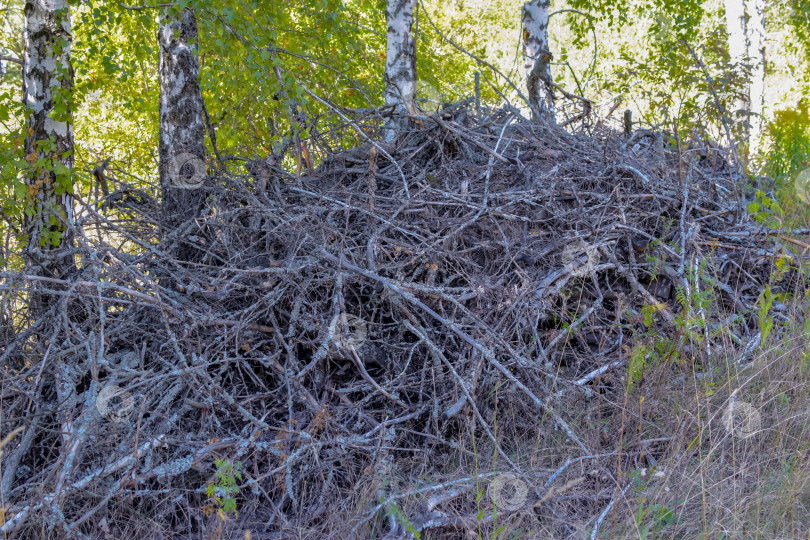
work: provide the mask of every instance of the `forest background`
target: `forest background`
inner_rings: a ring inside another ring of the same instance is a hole
[[[292,89],[291,96],[325,124],[335,118],[330,108],[306,95],[304,86],[336,108],[362,109],[381,105],[385,62],[385,6],[383,0],[331,1],[286,2],[177,2],[198,9],[201,86],[221,155],[265,157],[290,127],[286,99],[279,99],[281,81]],[[676,121],[681,132],[709,136],[724,145],[723,122],[733,125],[737,144],[742,137],[745,112],[736,107],[750,75],[730,58],[725,14],[727,2],[644,0],[596,1],[555,2],[549,28],[553,80],[567,91],[585,97],[618,126],[624,109],[632,109],[637,126],[672,129]],[[158,130],[157,23],[154,9],[117,2],[83,1],[72,3],[75,88],[67,104],[74,112],[76,145],[74,183],[78,190],[89,190],[92,168],[105,159],[129,174],[135,184],[156,187]],[[486,102],[510,101],[519,105],[518,93],[501,74],[526,91],[522,68],[521,2],[514,0],[422,1],[417,9],[415,29],[419,97],[436,105],[474,95],[476,70],[482,74],[481,97]],[[750,154],[750,172],[771,175],[786,187],[807,164],[810,135],[806,98],[810,85],[810,4],[807,0],[778,0],[765,3],[765,85],[763,124],[767,136]],[[5,216],[19,215],[23,179],[16,173],[23,159],[21,139],[25,122],[20,100],[21,72],[12,60],[22,58],[23,0],[6,0],[1,10],[0,53],[4,54],[0,83],[0,158]],[[274,75],[273,66],[282,67],[283,82]],[[350,145],[351,140],[334,140],[335,146]],[[561,123],[567,118],[565,107],[559,113]]]

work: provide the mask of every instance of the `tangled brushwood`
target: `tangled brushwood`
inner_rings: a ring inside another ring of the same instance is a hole
[[[803,284],[796,231],[769,231],[737,210],[749,192],[724,151],[684,141],[673,147],[662,133],[638,132],[631,139],[599,125],[587,136],[529,122],[510,108],[475,112],[462,102],[412,121],[395,146],[373,142],[327,156],[318,167],[297,177],[265,163],[248,162],[251,174],[222,173],[208,178],[206,215],[156,242],[159,208],[119,189],[115,219],[97,204],[80,207],[76,273],[61,280],[9,273],[3,276],[2,385],[3,435],[13,433],[2,449],[3,534],[27,538],[213,537],[255,538],[461,538],[502,528],[563,539],[604,527],[634,483],[629,471],[650,466],[675,453],[699,455],[706,421],[725,434],[721,416],[684,422],[680,433],[662,433],[646,413],[627,406],[627,391],[672,380],[698,381],[709,364],[745,370],[764,335],[757,309],[766,284],[777,294]],[[59,298],[37,321],[28,320],[24,303],[34,292]],[[693,493],[687,503],[699,509],[703,501]],[[172,260],[180,247],[190,260]],[[789,316],[770,305],[777,321]]]

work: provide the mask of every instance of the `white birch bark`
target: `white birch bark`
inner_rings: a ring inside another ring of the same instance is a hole
[[[522,11],[523,35],[523,51],[525,63],[525,72],[529,103],[535,119],[544,118],[553,120],[555,112],[553,88],[550,67],[552,56],[549,49],[548,31],[550,0],[533,0],[524,4]]]
[[[159,111],[159,173],[162,195],[161,231],[164,235],[176,229],[188,220],[198,217],[202,211],[206,195],[202,187],[206,177],[204,138],[205,134],[204,107],[199,82],[198,36],[196,19],[193,10],[185,9],[177,15],[169,15],[165,9],[159,17],[159,78],[160,88]],[[186,260],[190,254],[179,251],[173,254],[182,260]]]
[[[24,148],[27,161],[32,164],[41,158],[47,158],[60,170],[52,172],[41,169],[28,175],[25,181],[34,199],[35,212],[31,215],[26,214],[24,224],[28,239],[25,251],[27,263],[35,273],[58,277],[75,267],[71,256],[73,215],[72,172],[74,161],[74,142],[71,112],[68,107],[73,84],[73,72],[71,62],[72,33],[68,0],[26,0],[24,7],[25,25],[23,33],[24,47],[22,78],[22,99],[28,115],[28,134]],[[51,233],[62,232],[61,240]]]
[[[750,76],[744,89],[745,98],[737,104],[737,108],[745,112],[745,120],[748,124],[744,132],[750,152],[754,153],[759,149],[763,124],[765,71],[766,65],[765,40],[765,0],[725,0],[727,30],[729,37],[729,51],[732,62],[750,71]]]
[[[385,77],[385,105],[394,105],[396,111],[415,114],[415,100],[417,80],[416,67],[415,40],[412,30],[416,0],[387,0],[386,18],[387,22],[387,41]],[[385,137],[386,142],[391,142],[396,136],[396,128],[408,122],[387,122]]]

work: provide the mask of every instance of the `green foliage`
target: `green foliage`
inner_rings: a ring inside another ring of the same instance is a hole
[[[94,1],[74,7],[74,37],[73,58],[77,107],[74,117],[77,140],[83,147],[77,153],[76,169],[91,169],[97,161],[112,157],[114,164],[128,171],[133,176],[127,180],[145,188],[143,181],[153,181],[157,178],[158,114],[158,99],[156,18],[154,10],[127,10],[112,2]],[[82,189],[88,189],[88,183],[82,183]]]
[[[476,521],[478,525],[479,533],[480,534],[481,527],[486,513],[486,508],[480,503],[483,499],[485,491],[483,487],[476,490],[476,507],[478,511],[476,515]]]
[[[694,317],[695,313],[707,309],[714,299],[714,294],[711,289],[707,289],[697,292],[690,288],[688,296],[686,290],[683,286],[679,285],[675,289],[675,299],[681,306],[681,313],[678,317],[678,325],[684,330],[691,326],[703,326],[703,321],[698,317]],[[687,270],[687,279],[694,284],[694,273]],[[698,271],[702,278],[703,271]]]
[[[787,10],[783,19],[788,27],[792,30],[795,40],[790,40],[787,42],[788,48],[803,52],[807,63],[810,63],[810,0],[788,0],[783,4],[786,4]]]
[[[627,368],[627,384],[628,390],[632,390],[635,384],[640,381],[652,352],[646,345],[640,343],[635,346],[631,353]]]
[[[237,518],[238,514],[236,507],[236,501],[234,497],[240,490],[236,482],[242,480],[242,476],[241,469],[243,464],[239,461],[233,463],[229,460],[225,459],[215,458],[216,469],[215,476],[216,481],[209,482],[206,489],[206,494],[210,498],[220,507],[219,512],[223,520],[232,513]]]
[[[748,206],[748,212],[758,221],[770,227],[778,227],[782,225],[782,219],[784,212],[777,199],[770,197],[763,191],[757,190],[755,193],[755,199]]]
[[[666,506],[656,503],[645,506],[646,498],[643,498],[635,514],[635,521],[639,534],[640,540],[646,540],[652,532],[659,532],[670,524],[674,522],[674,514],[672,510]]]
[[[389,503],[386,507],[386,514],[394,517],[398,524],[404,527],[406,531],[412,533],[417,540],[421,540],[421,532],[416,529],[414,524],[403,513],[396,503]]]
[[[758,310],[758,321],[761,334],[761,342],[764,344],[774,327],[774,319],[771,313],[774,302],[785,302],[789,299],[787,293],[775,293],[772,289],[769,283],[760,294],[757,302]],[[770,279],[774,282],[780,281],[781,279],[790,268],[785,259],[780,258],[775,261],[775,268]]]
[[[760,191],[756,191],[756,198],[749,206],[749,211],[760,221],[769,226],[803,226],[810,217],[810,151],[810,113],[807,108],[810,103],[806,98],[799,101],[796,109],[786,109],[775,112],[774,118],[768,125],[766,131],[768,145],[765,151],[763,173],[774,180],[774,192],[767,197]]]
[[[764,343],[769,335],[773,327],[773,318],[768,317],[772,306],[776,296],[772,293],[770,285],[766,285],[765,289],[760,295],[758,301],[758,319],[761,336],[761,342]]]
[[[637,494],[638,506],[634,516],[634,523],[640,539],[644,540],[648,538],[658,538],[665,528],[676,521],[672,506],[652,502],[647,494],[648,486],[644,478],[646,474],[646,469],[635,469],[630,472],[631,481]],[[655,478],[656,472],[654,467],[651,471],[650,479]],[[677,501],[679,505],[684,501]]]
[[[34,141],[34,151],[24,156],[24,142],[32,133],[26,126],[29,110],[24,107],[20,98],[21,93],[22,71],[20,64],[2,62],[4,70],[0,74],[0,214],[4,219],[0,223],[0,233],[6,234],[10,226],[16,235],[18,242],[28,241],[21,232],[23,227],[13,227],[25,217],[34,217],[39,207],[33,202],[44,181],[53,182],[55,194],[73,193],[73,173],[60,161],[66,156],[58,154],[54,139]],[[20,34],[24,19],[21,0],[10,0],[0,12],[0,54],[23,59],[23,49]],[[74,91],[69,85],[64,87],[52,86],[51,119],[60,122],[69,122],[76,106]],[[56,215],[49,215],[46,220],[47,227],[40,238],[33,240],[44,246],[60,244],[63,236],[62,226]],[[61,36],[51,44],[54,55],[61,55],[70,42]],[[69,69],[57,63],[54,71],[57,81],[69,80],[71,76]],[[68,14],[66,9],[55,14],[57,23]],[[18,268],[20,261],[12,259],[12,267]]]
[[[382,99],[386,25],[383,0],[315,0],[284,3],[254,0],[185,0],[172,3],[171,12],[194,8],[199,28],[200,82],[221,156],[266,156],[284,135],[299,129],[304,140],[312,139],[310,125],[299,126],[294,114],[319,127],[340,119],[333,109],[355,109],[380,106]],[[683,138],[718,138],[727,123],[737,135],[743,119],[734,108],[746,75],[730,70],[722,2],[655,0],[572,0],[550,22],[555,59],[553,74],[560,84],[597,102],[620,95],[639,110],[639,125],[677,126]],[[86,0],[72,3],[75,92],[58,95],[55,117],[73,116],[77,140],[76,167],[62,187],[83,194],[89,191],[88,174],[78,174],[106,157],[130,175],[126,180],[140,188],[156,185],[158,136],[157,26],[155,9],[127,9],[110,0]],[[515,92],[489,68],[449,44],[439,32],[465,50],[492,63],[521,86],[520,0],[494,0],[485,3],[424,1],[417,12],[416,39],[420,97],[425,110],[435,110],[436,103],[471,96],[475,71],[480,71],[482,98],[489,102],[515,98]],[[19,106],[20,70],[10,63],[0,85],[0,176],[3,190],[0,200],[7,214],[19,216],[26,203],[19,171],[25,166],[16,142],[25,115]],[[807,160],[807,109],[777,115],[771,129],[770,175],[787,176]],[[769,8],[791,33],[782,46],[810,54],[808,0],[785,0]],[[21,58],[22,1],[10,0],[9,9],[1,12],[0,49]],[[344,129],[323,134],[309,146],[316,159],[330,149],[359,142],[354,130]],[[226,161],[224,166],[243,172],[239,161]],[[308,90],[322,97],[327,105],[311,97]]]
[[[685,142],[690,139],[713,140],[725,135],[727,125],[736,141],[741,140],[746,116],[740,111],[736,111],[734,106],[742,95],[747,74],[734,71],[729,58],[723,3],[709,3],[693,0],[678,2],[670,0],[624,0],[620,2],[573,0],[571,6],[584,11],[594,20],[599,21],[600,39],[610,44],[600,46],[599,85],[602,91],[598,98],[620,95],[640,113],[640,124],[672,129],[675,125]],[[587,28],[580,18],[572,14],[570,20],[574,46],[584,47]],[[644,46],[639,46],[638,34],[645,35]]]
[[[652,325],[654,321],[654,316],[658,311],[658,307],[653,305],[644,305],[641,310],[641,314],[643,318],[643,324],[649,329]]]
[[[799,102],[798,107],[794,110],[789,109],[776,112],[773,120],[769,125],[767,130],[770,142],[766,155],[766,162],[765,173],[775,178],[778,182],[789,181],[798,173],[810,166],[810,113],[808,109],[809,101],[805,98]]]
[[[23,151],[24,129],[22,121],[22,107],[20,103],[11,99],[11,92],[7,91],[0,95],[0,123],[7,134],[5,137],[0,138],[0,189],[2,189],[2,213],[7,216],[21,215],[24,207],[21,203],[25,201],[28,195],[28,191],[23,179],[21,172],[28,169],[29,165],[24,159]]]

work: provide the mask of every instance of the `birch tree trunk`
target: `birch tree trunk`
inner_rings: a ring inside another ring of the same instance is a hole
[[[727,30],[729,37],[729,50],[732,62],[744,68],[751,73],[744,90],[745,98],[736,104],[738,109],[744,111],[746,126],[744,132],[744,137],[751,153],[757,152],[760,144],[763,124],[765,69],[766,65],[765,46],[765,0],[725,0]]]
[[[22,78],[22,95],[27,114],[28,135],[24,144],[26,160],[33,168],[26,176],[25,181],[33,200],[34,212],[26,212],[24,226],[28,239],[24,252],[28,272],[51,277],[64,277],[75,265],[72,255],[73,225],[72,169],[74,162],[74,142],[70,100],[73,87],[73,72],[71,62],[72,33],[68,0],[26,0],[24,5],[25,25],[23,33],[24,51]],[[32,292],[32,310],[38,315],[51,304],[48,298]]]
[[[182,224],[201,216],[206,196],[203,186],[206,180],[204,106],[199,83],[198,36],[196,19],[193,10],[185,9],[177,15],[171,15],[164,10],[159,18],[159,79],[160,89],[159,112],[159,173],[162,195],[161,232],[163,236],[178,229]],[[172,254],[180,260],[190,260],[196,249],[177,247]]]
[[[414,21],[414,13],[417,0],[388,0],[386,12],[387,25],[387,41],[385,77],[385,105],[394,105],[397,112],[404,112],[415,113],[415,99],[417,80],[416,66],[415,39],[412,32]],[[396,136],[396,129],[406,126],[408,121],[389,121],[386,126],[385,137],[386,143],[394,140]]]
[[[551,55],[548,42],[548,31],[550,0],[533,0],[524,4],[522,11],[523,35],[523,49],[525,64],[525,71],[529,103],[535,120],[542,118],[554,120],[555,113],[553,87],[550,67]]]

